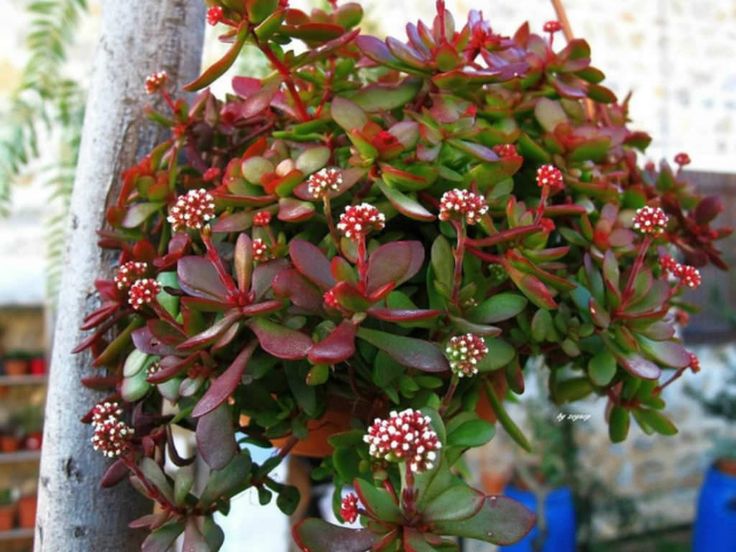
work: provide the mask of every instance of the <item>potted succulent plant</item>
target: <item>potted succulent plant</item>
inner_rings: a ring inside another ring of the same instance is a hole
[[[19,527],[27,529],[32,528],[35,526],[37,507],[37,494],[34,492],[21,496],[18,500],[18,521]]]
[[[407,39],[380,39],[360,33],[361,6],[349,2],[307,14],[279,0],[209,1],[208,21],[221,27],[230,51],[185,88],[200,91],[191,104],[173,96],[165,72],[149,76],[146,91],[163,96],[168,112],[149,115],[171,129],[171,136],[124,172],[119,194],[108,211],[99,245],[119,252],[119,268],[96,282],[102,305],[83,322],[90,334],[76,351],[90,349],[101,372],[82,383],[110,393],[83,418],[93,426],[92,446],[113,460],[102,484],[112,485],[127,477],[160,508],[132,525],[149,531],[147,546],[163,549],[183,533],[186,547],[217,551],[224,537],[211,515],[228,509],[229,498],[250,486],[290,514],[299,499],[296,490],[270,478],[268,473],[291,451],[324,458],[314,477],[332,476],[336,487],[334,507],[342,520],[362,523],[359,530],[308,518],[293,529],[294,539],[302,550],[457,550],[456,537],[510,545],[530,531],[535,517],[518,502],[472,489],[455,468],[465,451],[492,439],[495,421],[521,443],[528,443],[503,407],[506,396],[523,393],[526,359],[542,355],[550,372],[548,384],[552,400],[562,403],[595,393],[608,401],[612,439],[624,439],[631,417],[648,430],[673,434],[659,391],[695,362],[676,337],[670,310],[678,306],[682,289],[699,284],[698,264],[723,264],[712,242],[728,232],[710,226],[721,205],[716,198],[701,198],[669,164],[637,166],[650,137],[627,127],[627,105],[601,84],[604,75],[591,65],[586,41],[554,42],[559,26],[553,21],[540,36],[523,24],[511,38],[495,33],[477,11],[460,27],[440,0],[434,22],[407,25]],[[274,69],[266,78],[234,77],[232,94],[219,100],[206,88],[232,65],[245,43],[260,50]],[[194,493],[190,469],[166,475],[163,459],[186,466],[170,437],[173,425],[194,431],[198,454],[210,468],[203,489]],[[255,462],[235,438],[240,432],[251,445],[278,446],[281,451],[265,462]],[[161,398],[176,406],[176,415],[160,415]],[[357,491],[341,499],[341,488],[350,485]],[[682,254],[683,264],[659,254]],[[290,49],[294,39],[307,49]]]
[[[29,369],[29,357],[26,352],[16,351],[12,351],[3,356],[3,365],[6,376],[21,376],[27,374]]]
[[[24,448],[30,450],[40,450],[41,446],[43,429],[43,409],[37,405],[27,405],[15,415],[17,426],[22,430]]]
[[[6,488],[4,489],[0,489],[0,532],[11,530],[14,526],[17,507],[13,498],[12,491]]]

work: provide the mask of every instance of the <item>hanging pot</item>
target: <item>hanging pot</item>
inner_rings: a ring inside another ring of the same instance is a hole
[[[722,459],[708,469],[700,492],[693,536],[693,552],[733,552],[736,548],[736,459]]]

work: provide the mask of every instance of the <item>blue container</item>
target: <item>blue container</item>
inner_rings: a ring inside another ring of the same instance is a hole
[[[571,490],[565,486],[549,493],[545,498],[546,538],[542,552],[576,552],[576,526],[574,504]],[[536,513],[537,509],[536,499],[533,493],[508,486],[505,490],[505,495],[520,502],[528,508]],[[538,533],[536,526],[525,538],[513,545],[500,548],[503,552],[534,552],[533,543]]]
[[[736,476],[723,473],[714,467],[711,467],[706,474],[699,498],[693,538],[693,552],[736,552]]]

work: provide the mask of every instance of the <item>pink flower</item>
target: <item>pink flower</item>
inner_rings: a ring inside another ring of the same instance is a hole
[[[128,442],[134,433],[134,429],[130,427],[124,422],[112,416],[95,425],[94,433],[91,439],[94,450],[101,452],[104,456],[112,458],[120,455],[127,448]]]
[[[691,370],[694,374],[695,373],[699,372],[701,368],[700,363],[698,358],[695,354],[690,352],[689,355],[690,361],[688,366]]]
[[[119,403],[114,401],[103,401],[97,404],[96,404],[92,411],[92,425],[98,426],[104,423],[109,417],[118,418],[122,415],[123,411],[120,407]]]
[[[661,208],[648,206],[644,206],[636,211],[633,224],[633,228],[643,234],[659,235],[663,232],[669,220],[669,218]]]
[[[323,299],[326,306],[331,309],[340,310],[341,306],[339,302],[333,289],[330,289],[323,294]]]
[[[676,164],[682,167],[690,164],[691,160],[688,154],[684,152],[681,152],[676,155],[674,159]]]
[[[255,238],[252,242],[253,259],[258,262],[264,262],[270,259],[271,255],[269,246],[260,238]]]
[[[446,346],[445,353],[449,361],[452,371],[460,377],[467,377],[475,375],[478,373],[477,363],[484,359],[488,352],[488,348],[485,342],[482,338],[471,333],[452,337]]]
[[[186,229],[200,229],[215,217],[215,206],[213,196],[203,188],[195,190],[191,190],[184,195],[178,197],[175,203],[170,209],[167,221],[172,224],[173,231],[176,232]]]
[[[307,181],[309,194],[316,199],[324,198],[330,191],[338,191],[343,182],[342,172],[336,168],[324,168],[311,175]]]
[[[664,255],[659,258],[659,265],[663,272],[675,274],[679,265],[673,257],[669,255]]]
[[[209,167],[203,175],[203,180],[206,182],[210,182],[216,180],[220,176],[222,171],[219,167]]]
[[[486,214],[488,210],[488,206],[484,197],[468,190],[460,189],[453,189],[444,193],[440,201],[440,209],[439,216],[440,220],[446,221],[451,219],[460,220],[464,218],[467,224],[472,225],[476,224],[481,217]]]
[[[691,288],[696,288],[700,286],[702,282],[702,278],[698,269],[689,265],[678,264],[674,272],[675,275],[680,281],[684,285]]]
[[[364,437],[364,441],[369,444],[369,454],[376,459],[394,462],[407,462],[407,468],[413,472],[420,472],[432,469],[437,458],[437,454],[442,445],[436,433],[431,426],[431,419],[417,410],[407,409],[401,412],[392,411],[387,419],[376,418]]]
[[[253,219],[253,226],[264,227],[270,224],[272,217],[271,213],[267,211],[261,211],[254,214]]]
[[[549,234],[556,229],[554,220],[550,218],[546,217],[542,217],[539,221],[541,228],[544,233]]]
[[[563,28],[560,22],[556,20],[550,20],[545,23],[543,27],[544,32],[553,33],[559,32]]]
[[[168,75],[166,71],[160,71],[148,76],[145,81],[145,90],[147,94],[151,95],[159,91],[167,84],[168,80]]]
[[[348,206],[340,217],[337,229],[347,238],[351,240],[356,240],[367,235],[372,231],[379,231],[383,229],[385,225],[385,217],[375,206],[366,203]]]
[[[128,296],[128,302],[135,310],[139,310],[144,306],[154,301],[157,295],[161,290],[161,286],[156,280],[149,278],[144,278],[136,281],[130,288]]]
[[[343,520],[348,523],[354,523],[358,516],[358,495],[351,493],[342,498],[340,511],[340,515]]]
[[[518,157],[519,155],[515,145],[513,144],[500,144],[493,147],[493,151],[501,158],[505,158]]]
[[[210,8],[207,12],[207,21],[209,25],[214,26],[221,22],[223,18],[223,8],[219,6],[215,6]]]
[[[145,277],[148,271],[148,264],[144,262],[129,261],[119,267],[114,277],[114,281],[117,288],[121,290],[129,288],[135,281]]]
[[[551,164],[547,164],[539,167],[537,171],[537,176],[536,178],[537,184],[540,188],[547,187],[552,191],[564,189],[564,180],[561,170]]]

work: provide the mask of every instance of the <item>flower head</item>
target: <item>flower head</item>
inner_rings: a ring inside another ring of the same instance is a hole
[[[147,376],[150,377],[156,374],[161,368],[161,366],[160,361],[155,361],[150,364],[147,369]]]
[[[539,225],[540,225],[543,233],[549,234],[555,230],[556,226],[554,220],[550,218],[546,217],[542,217],[539,221]]]
[[[690,360],[688,367],[690,368],[693,373],[695,373],[699,372],[701,368],[700,363],[698,358],[694,353],[690,352],[688,352]]]
[[[159,91],[167,84],[168,80],[168,75],[166,71],[160,71],[150,75],[146,78],[145,83],[145,90],[147,94],[151,95]]]
[[[311,175],[307,181],[309,194],[316,199],[324,198],[331,191],[338,191],[343,182],[342,172],[339,169],[330,167],[331,168],[324,168]]]
[[[681,167],[688,165],[692,162],[688,154],[684,152],[681,152],[676,155],[674,159],[675,163]]]
[[[552,190],[560,190],[564,188],[564,179],[560,169],[550,164],[546,164],[538,167],[536,179],[537,184],[540,188],[547,187]]]
[[[340,310],[341,306],[339,302],[333,289],[330,289],[323,294],[323,299],[326,306],[333,309]]]
[[[191,190],[184,195],[178,197],[175,203],[170,209],[167,221],[172,224],[173,231],[176,232],[186,229],[200,229],[215,217],[215,206],[213,196],[203,188]]]
[[[255,238],[252,242],[253,259],[258,262],[265,262],[271,258],[271,254],[269,246],[260,238]]]
[[[271,213],[268,211],[261,211],[254,214],[253,219],[253,225],[259,227],[264,227],[269,225],[271,221],[272,217]]]
[[[358,496],[354,493],[350,493],[342,498],[340,510],[340,516],[346,523],[354,523],[358,516]]]
[[[702,282],[702,278],[698,269],[693,266],[688,265],[678,264],[674,271],[675,276],[679,279],[682,284],[691,288],[696,288],[700,286]]]
[[[668,255],[664,255],[659,258],[659,265],[663,272],[675,274],[678,268],[679,264],[672,256]]]
[[[216,180],[220,176],[222,172],[219,167],[210,167],[204,172],[203,177],[204,182],[210,182]]]
[[[121,290],[129,288],[134,282],[146,276],[149,268],[147,262],[129,261],[119,267],[114,277],[114,281],[117,288]]]
[[[136,310],[140,310],[144,305],[152,303],[155,299],[157,294],[161,291],[161,285],[155,280],[151,278],[144,278],[136,281],[130,288],[128,296],[128,303]]]
[[[219,6],[215,6],[210,8],[207,12],[207,21],[209,25],[214,26],[221,22],[223,18],[223,8]]]
[[[387,419],[376,418],[364,437],[364,441],[369,444],[369,454],[376,459],[394,462],[407,462],[407,468],[413,472],[422,472],[432,468],[442,445],[436,433],[431,426],[431,419],[417,410],[407,409],[401,412],[392,411]]]
[[[562,26],[560,22],[556,20],[552,20],[545,22],[543,30],[548,33],[554,33],[558,32],[562,30]]]
[[[515,157],[519,156],[518,152],[514,144],[500,144],[493,147],[493,150],[501,159]]]
[[[669,220],[669,218],[661,208],[648,206],[644,206],[636,211],[633,225],[634,229],[644,234],[660,235],[663,232]]]
[[[92,411],[92,424],[96,426],[102,425],[109,417],[118,418],[122,415],[123,411],[120,407],[119,403],[114,401],[102,401],[95,405]]]
[[[385,217],[375,206],[366,203],[348,206],[340,217],[337,229],[347,238],[351,240],[356,240],[367,235],[372,231],[379,231],[383,229],[385,225]]]
[[[113,416],[111,416],[95,426],[94,433],[91,440],[94,450],[101,452],[103,455],[111,458],[119,456],[127,447],[128,442],[134,433],[134,429],[130,427],[124,422]]]
[[[464,219],[468,225],[475,225],[481,217],[486,214],[489,208],[484,197],[468,190],[460,189],[453,189],[444,193],[440,201],[440,211],[439,216],[440,220],[446,221],[452,219],[460,220]]]
[[[471,333],[452,337],[446,346],[445,353],[449,361],[452,371],[460,377],[467,377],[475,375],[478,373],[477,363],[481,361],[488,353],[488,348],[485,342],[482,338]]]

